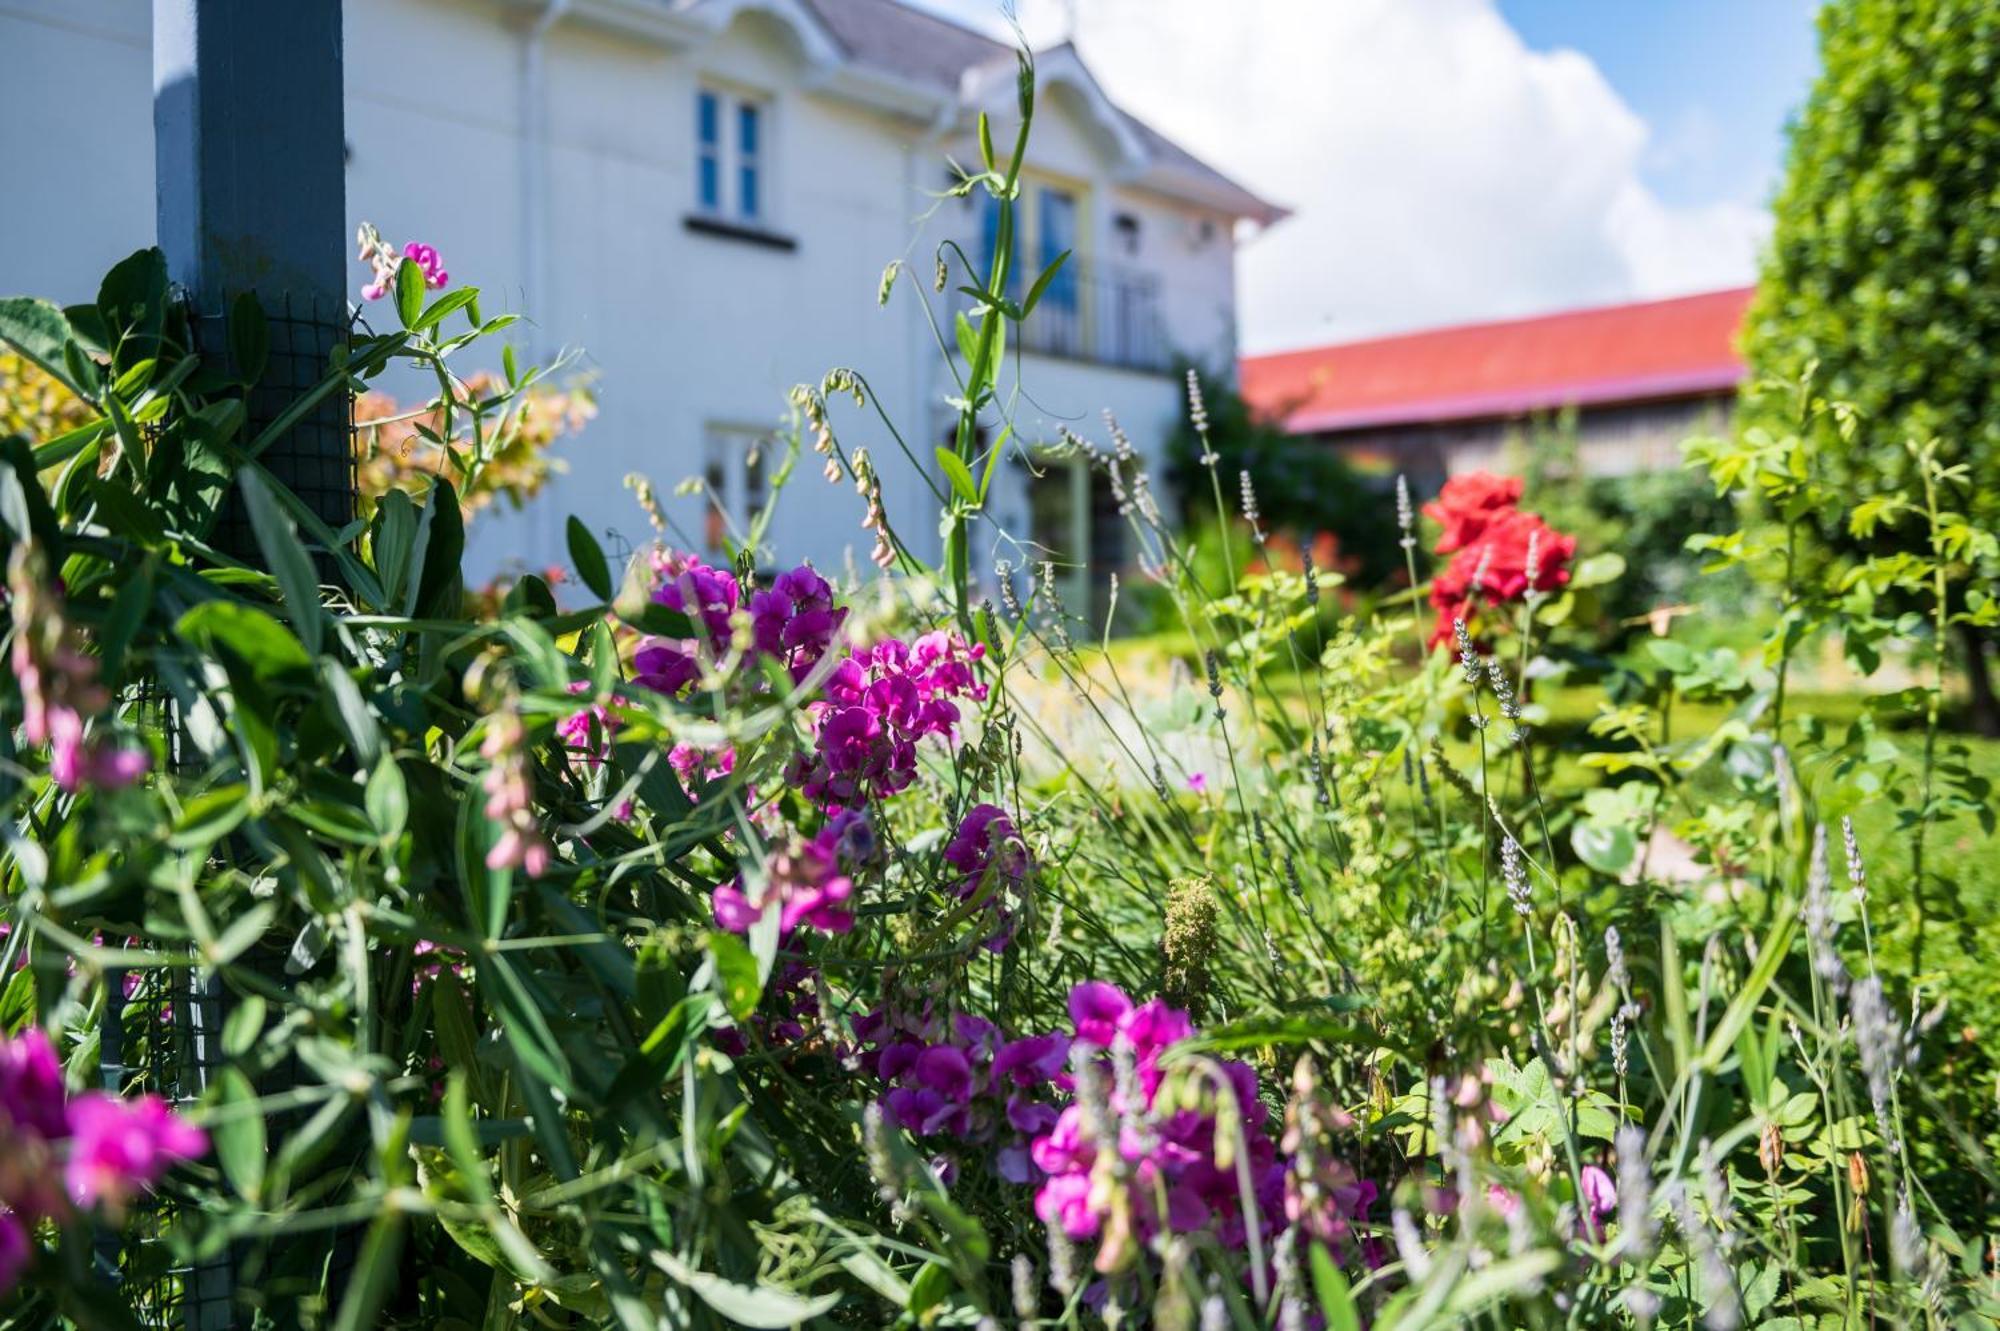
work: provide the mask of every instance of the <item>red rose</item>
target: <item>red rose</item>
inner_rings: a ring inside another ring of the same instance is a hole
[[[1513,509],[1493,514],[1473,543],[1460,549],[1433,580],[1429,599],[1439,615],[1429,643],[1449,642],[1454,636],[1454,620],[1470,619],[1475,599],[1481,605],[1496,605],[1520,599],[1527,592],[1529,545],[1534,545],[1536,590],[1545,592],[1559,589],[1570,580],[1569,564],[1575,555],[1576,538],[1551,529],[1538,515]]]
[[[1518,477],[1499,477],[1483,471],[1454,476],[1444,484],[1436,500],[1424,505],[1422,511],[1444,528],[1435,552],[1445,554],[1463,549],[1479,538],[1489,525],[1514,507],[1522,496],[1523,482]]]

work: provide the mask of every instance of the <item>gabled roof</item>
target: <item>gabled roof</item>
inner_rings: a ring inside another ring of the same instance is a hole
[[[1011,104],[1015,66],[1014,47],[896,0],[803,0],[855,64],[896,79],[924,85],[952,97],[973,100],[998,87]],[[1070,82],[1090,99],[1126,152],[1130,184],[1152,187],[1267,224],[1286,216],[1286,211],[1262,199],[1107,99],[1070,43],[1036,53],[1043,79]]]
[[[1253,410],[1298,435],[1403,425],[1514,417],[1566,407],[1647,402],[1724,393],[1735,389],[1745,373],[1735,340],[1753,289],[1743,287],[1678,298],[1570,311],[1530,318],[1456,326],[1243,359],[1239,366],[1240,388]]]

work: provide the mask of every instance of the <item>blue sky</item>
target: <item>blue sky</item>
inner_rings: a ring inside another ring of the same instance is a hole
[[[1656,137],[1642,161],[1643,174],[1666,203],[1682,205],[1724,197],[1766,202],[1782,167],[1783,125],[1806,94],[1816,69],[1814,21],[1818,0],[1499,0],[1500,12],[1532,48],[1572,47],[1589,56],[1625,101],[1651,126]]]
[[[1784,124],[1808,92],[1816,67],[1813,0],[1017,0],[1022,26],[1038,46],[1070,35],[1111,98],[1294,215],[1238,249],[1240,342],[1253,352],[1743,284],[1753,279],[1784,154]],[[1006,36],[995,0],[920,0],[925,6]]]

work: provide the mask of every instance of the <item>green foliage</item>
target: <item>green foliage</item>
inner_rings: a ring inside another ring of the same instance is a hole
[[[870,849],[850,866],[851,929],[784,928],[772,903],[737,933],[718,916],[719,886],[758,892],[809,858],[797,830],[825,817],[803,786],[827,679],[756,654],[748,614],[724,626],[656,597],[654,551],[616,571],[580,523],[567,540],[588,603],[565,610],[532,578],[487,613],[464,594],[462,481],[490,463],[477,422],[538,372],[477,389],[453,361],[500,328],[465,288],[433,300],[400,273],[394,333],[356,332],[279,423],[402,365],[438,382],[426,418],[469,447],[336,532],[255,461],[277,428],[249,423],[263,334],[253,306],[236,307],[227,370],[198,357],[152,253],[118,266],[95,307],[0,303],[0,336],[85,405],[0,453],[0,540],[19,581],[9,618],[59,604],[108,689],[92,734],[147,744],[155,770],[140,783],[64,783],[15,733],[33,682],[0,692],[0,880],[11,926],[0,949],[0,1022],[52,1031],[79,1087],[117,1036],[119,1090],[167,1089],[196,1010],[222,1058],[193,1104],[214,1149],[172,1174],[110,1293],[90,1275],[87,1227],[43,1225],[27,1283],[0,1319],[123,1326],[167,1264],[227,1257],[240,1301],[334,1327],[1163,1327],[1338,1327],[1749,1325],[1933,1328],[1990,1325],[2000,1129],[1988,1042],[1937,1004],[1993,1013],[1994,913],[1966,878],[1993,831],[1990,753],[1959,752],[1946,724],[1945,639],[2000,614],[1969,575],[1997,557],[1969,470],[1941,444],[1910,447],[1902,487],[1850,488],[1840,467],[1872,418],[1799,386],[1785,422],[1691,448],[1719,522],[1690,538],[1705,586],[1739,588],[1776,611],[1750,655],[1680,618],[1611,661],[1597,635],[1641,561],[1584,541],[1563,591],[1486,606],[1462,657],[1423,649],[1419,588],[1352,605],[1223,516],[1206,554],[1145,502],[1122,514],[1180,637],[1168,652],[1103,648],[1050,597],[982,605],[969,563],[1008,426],[998,367],[1048,273],[1016,304],[1005,242],[985,268],[955,253],[978,311],[956,321],[959,431],[918,469],[937,498],[944,565],[927,569],[877,513],[885,584],[841,594],[855,642],[956,625],[984,646],[947,742],[924,743],[906,791],[869,800]],[[1079,1058],[1072,1107],[1118,1134],[1088,1165],[1095,1230],[1065,1239],[995,1156],[997,1122],[941,1133],[890,1123],[869,1018],[919,1018],[923,1057],[960,1030],[1069,1031],[1071,986],[1087,980],[1199,1007],[1203,1028],[1149,1065]],[[1157,1179],[1129,1161],[1187,1112],[1204,1129],[1216,1177],[1241,1185],[1241,1236],[1169,1206],[1149,1225],[1134,1204]],[[1837,634],[1855,672],[1899,669],[1902,682],[1836,717],[1797,688],[1806,645]],[[882,478],[835,437],[828,400],[871,401],[859,374],[838,370],[794,398],[813,447],[878,507]],[[1650,559],[1672,529],[1673,482],[1585,493]],[[1019,875],[965,870],[953,829],[988,801],[1019,827]],[[639,639],[696,639],[696,678],[671,697],[639,682]],[[1024,61],[1015,155],[962,176],[1010,215],[1034,92]],[[1286,472],[1259,492],[1272,525],[1308,482]],[[249,518],[244,548],[216,547],[225,502]],[[1237,409],[1210,392],[1208,429],[1221,453]],[[1232,463],[1195,463],[1212,508]],[[1807,539],[1835,520],[1862,543],[1858,551]],[[1239,433],[1240,466],[1285,463]],[[1386,530],[1367,555],[1405,557]]]
[[[1776,204],[1776,227],[1744,341],[1753,376],[1785,385],[1796,383],[1816,362],[1815,390],[1853,407],[1869,426],[1851,447],[1827,448],[1828,483],[1849,492],[1906,490],[1918,480],[1904,443],[1941,440],[1941,461],[1990,477],[2000,459],[2000,251],[1992,240],[2000,231],[2000,84],[1992,54],[2000,44],[2000,15],[1987,0],[1834,0],[1820,18],[1822,73],[1794,128],[1786,178]],[[1976,518],[1991,528],[2000,510],[1992,485],[1973,486]],[[1821,441],[1834,443],[1834,422],[1821,420]],[[1769,406],[1780,422],[1790,413],[1782,398]]]
[[[1924,483],[1913,447],[1931,445],[1950,480],[1948,502],[1984,531],[2000,527],[2000,491],[1989,480],[2000,468],[2000,195],[2000,85],[1992,54],[2000,42],[2000,15],[1987,0],[1834,0],[1820,15],[1822,73],[1794,129],[1786,179],[1777,201],[1775,230],[1743,339],[1754,381],[1749,401],[1758,421],[1775,433],[1797,420],[1796,387],[1850,408],[1865,425],[1855,432],[1829,411],[1810,413],[1820,481],[1835,495],[1909,494]],[[1820,512],[1815,534],[1832,543],[1874,551],[1913,550],[1911,529],[1875,523],[1865,512],[1843,525],[1836,505]],[[2000,733],[2000,705],[1992,698],[1987,663],[1990,628],[1961,627],[1977,719],[1986,734]],[[2000,563],[1989,557],[1964,559],[1951,588],[1991,586],[2000,576]]]
[[[1266,530],[1306,544],[1320,531],[1334,534],[1338,554],[1357,584],[1373,588],[1402,573],[1402,557],[1397,548],[1393,509],[1380,482],[1362,478],[1330,448],[1294,437],[1270,423],[1258,419],[1229,379],[1186,364],[1175,373],[1197,375],[1208,424],[1205,439],[1186,415],[1166,441],[1166,475],[1180,500],[1183,519],[1192,526],[1216,520],[1209,468],[1201,459],[1212,452],[1229,514],[1240,517],[1239,476],[1249,472]]]

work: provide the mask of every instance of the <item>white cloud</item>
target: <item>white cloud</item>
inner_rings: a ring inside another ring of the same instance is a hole
[[[1696,290],[1748,280],[1767,224],[1761,209],[1744,200],[1669,206],[1641,177],[1653,135],[1588,58],[1574,51],[1532,51],[1487,0],[1074,0],[1073,39],[1114,100],[1296,215],[1244,248],[1240,266],[1242,337],[1247,350],[1269,349],[1447,322]],[[1020,0],[1021,21],[1032,42],[1059,39],[1071,25],[1063,0]],[[963,16],[991,14],[976,0],[931,0]]]

